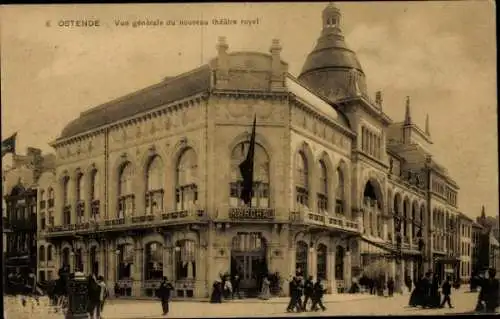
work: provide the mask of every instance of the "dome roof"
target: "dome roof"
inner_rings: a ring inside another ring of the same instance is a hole
[[[358,90],[362,93],[366,93],[366,85],[364,73],[355,52],[349,49],[346,44],[341,29],[341,14],[339,9],[333,4],[329,4],[323,11],[322,17],[323,27],[321,34],[314,49],[309,54],[303,66],[299,79],[311,89],[318,90],[332,100],[334,100],[351,95]]]

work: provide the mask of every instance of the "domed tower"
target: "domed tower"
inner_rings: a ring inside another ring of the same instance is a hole
[[[366,84],[365,75],[355,53],[347,47],[342,33],[341,26],[342,16],[340,11],[332,2],[323,10],[322,17],[323,28],[320,36],[314,49],[308,56],[300,74],[298,78],[301,82],[312,90],[328,98],[332,101],[355,96],[366,95]]]

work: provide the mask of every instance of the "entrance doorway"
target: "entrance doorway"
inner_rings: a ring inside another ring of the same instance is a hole
[[[268,275],[268,271],[266,257],[266,242],[261,233],[240,232],[232,239],[231,260],[231,275],[232,279],[237,273],[241,279],[240,284],[240,290],[250,297],[256,296],[259,294],[263,277]]]

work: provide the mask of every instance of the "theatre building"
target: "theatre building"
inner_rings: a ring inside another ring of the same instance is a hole
[[[103,275],[111,288],[116,285],[121,295],[152,296],[162,277],[167,276],[174,284],[176,297],[208,297],[213,282],[222,273],[241,274],[243,290],[256,290],[264,274],[277,272],[286,279],[298,269],[317,278],[324,278],[328,291],[335,293],[349,288],[352,278],[360,274],[363,264],[383,257],[391,263],[387,274],[403,276],[404,269],[418,260],[420,252],[416,238],[425,237],[419,230],[420,220],[429,220],[427,180],[424,175],[416,182],[421,167],[408,159],[427,165],[413,150],[430,138],[412,122],[394,123],[382,110],[381,94],[373,101],[367,95],[365,76],[354,52],[347,48],[341,30],[341,13],[334,5],[328,5],[318,23],[324,28],[298,79],[288,73],[288,64],[282,60],[279,40],[270,40],[270,52],[229,52],[225,38],[219,38],[216,57],[207,64],[82,113],[64,128],[59,138],[51,143],[57,154],[57,166],[53,184],[54,196],[53,223],[41,235],[53,249],[57,266],[68,265],[73,269]],[[252,204],[244,205],[240,197],[243,186],[239,166],[248,155],[254,115],[256,119]],[[396,255],[395,213],[405,226],[404,248]],[[394,142],[387,143],[394,134]]]

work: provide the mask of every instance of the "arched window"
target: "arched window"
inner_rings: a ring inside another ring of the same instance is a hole
[[[63,249],[62,254],[62,265],[68,267],[70,267],[70,249],[67,247]]]
[[[321,212],[328,212],[328,185],[327,168],[323,160],[319,160],[319,184],[317,196],[318,196],[318,211]]]
[[[308,162],[306,157],[303,151],[299,151],[296,156],[296,182],[295,180],[296,186],[296,202],[301,206],[309,207],[309,179]]]
[[[145,274],[146,280],[161,280],[163,276],[163,246],[159,243],[153,242],[146,245],[145,254]]]
[[[77,248],[75,252],[75,271],[83,272],[83,253],[81,248]]]
[[[76,184],[76,197],[77,201],[83,200],[83,187],[84,187],[83,183],[84,183],[83,175],[84,174],[80,173],[77,175]]]
[[[177,242],[175,247],[176,275],[177,280],[189,279],[191,280],[196,278],[196,255],[195,242],[191,240],[182,240]]]
[[[83,175],[84,174],[80,173],[77,175],[76,184],[76,198],[77,202],[76,203],[77,223],[81,224],[84,223],[84,215],[85,207],[83,195],[84,181]]]
[[[130,162],[126,162],[121,168],[119,179],[118,192],[119,200],[118,214],[117,218],[123,218],[133,215],[134,207],[135,204],[133,190],[133,177],[132,166]]]
[[[45,248],[44,246],[40,246],[39,249],[39,260],[40,262],[44,262],[45,260]]]
[[[63,178],[63,201],[64,205],[63,210],[63,225],[67,225],[71,224],[71,208],[69,202],[69,177],[67,176]]]
[[[46,208],[45,193],[44,189],[40,190],[39,195],[40,209],[42,210]]]
[[[63,200],[64,206],[70,205],[69,204],[69,177],[67,176],[63,178]]]
[[[117,261],[118,263],[117,271],[118,269],[118,280],[123,280],[131,278],[132,273],[131,272],[131,267],[134,263],[135,251],[133,245],[129,244],[121,244],[118,247],[117,255],[118,255]]]
[[[197,158],[193,148],[188,148],[184,150],[179,158],[176,169],[176,209],[179,211],[184,210],[195,209],[198,200],[197,171]]]
[[[47,250],[47,261],[52,261],[53,255],[53,247],[52,245],[48,245]]]
[[[48,190],[48,208],[50,208],[54,207],[54,191],[52,187],[51,186]]]
[[[403,229],[402,227],[403,234],[403,238],[404,242],[407,242],[408,236],[408,228],[409,210],[409,202],[406,198],[403,203]]]
[[[89,257],[89,268],[92,274],[99,275],[99,264],[97,248],[96,246],[92,246],[90,250]]]
[[[254,154],[253,181],[253,189],[251,203],[251,207],[260,208],[269,208],[270,204],[270,193],[269,158],[267,153],[261,145],[255,143]],[[230,207],[243,207],[245,204],[242,198],[243,184],[243,178],[240,169],[240,164],[246,159],[250,144],[247,140],[236,145],[231,153],[231,161],[230,200]]]
[[[343,280],[344,278],[344,263],[345,249],[341,246],[337,246],[336,250],[335,263],[335,279],[338,280]]]
[[[336,169],[336,197],[335,210],[336,214],[341,214],[343,215],[345,211],[345,180],[344,175],[340,167]]]
[[[96,221],[100,219],[100,211],[99,190],[99,175],[98,171],[95,169],[91,171],[90,181],[90,185],[91,207],[91,211],[92,219]]]
[[[163,166],[161,160],[159,156],[153,156],[150,160],[146,173],[146,184],[147,188],[145,197],[146,209],[146,214],[154,214],[163,211],[163,196],[164,192],[163,185],[164,176],[163,171]]]
[[[324,244],[319,244],[317,250],[317,278],[322,278],[320,279],[326,280],[327,278],[327,248]]]
[[[416,239],[418,231],[418,227],[417,226],[419,222],[417,218],[418,218],[419,214],[417,214],[418,212],[418,208],[416,203],[415,201],[412,205],[411,217],[412,219],[411,221],[412,233],[411,233],[414,239],[415,237]]]
[[[307,266],[308,262],[308,244],[303,241],[298,241],[296,245],[296,271],[303,276],[308,276],[308,270]]]

